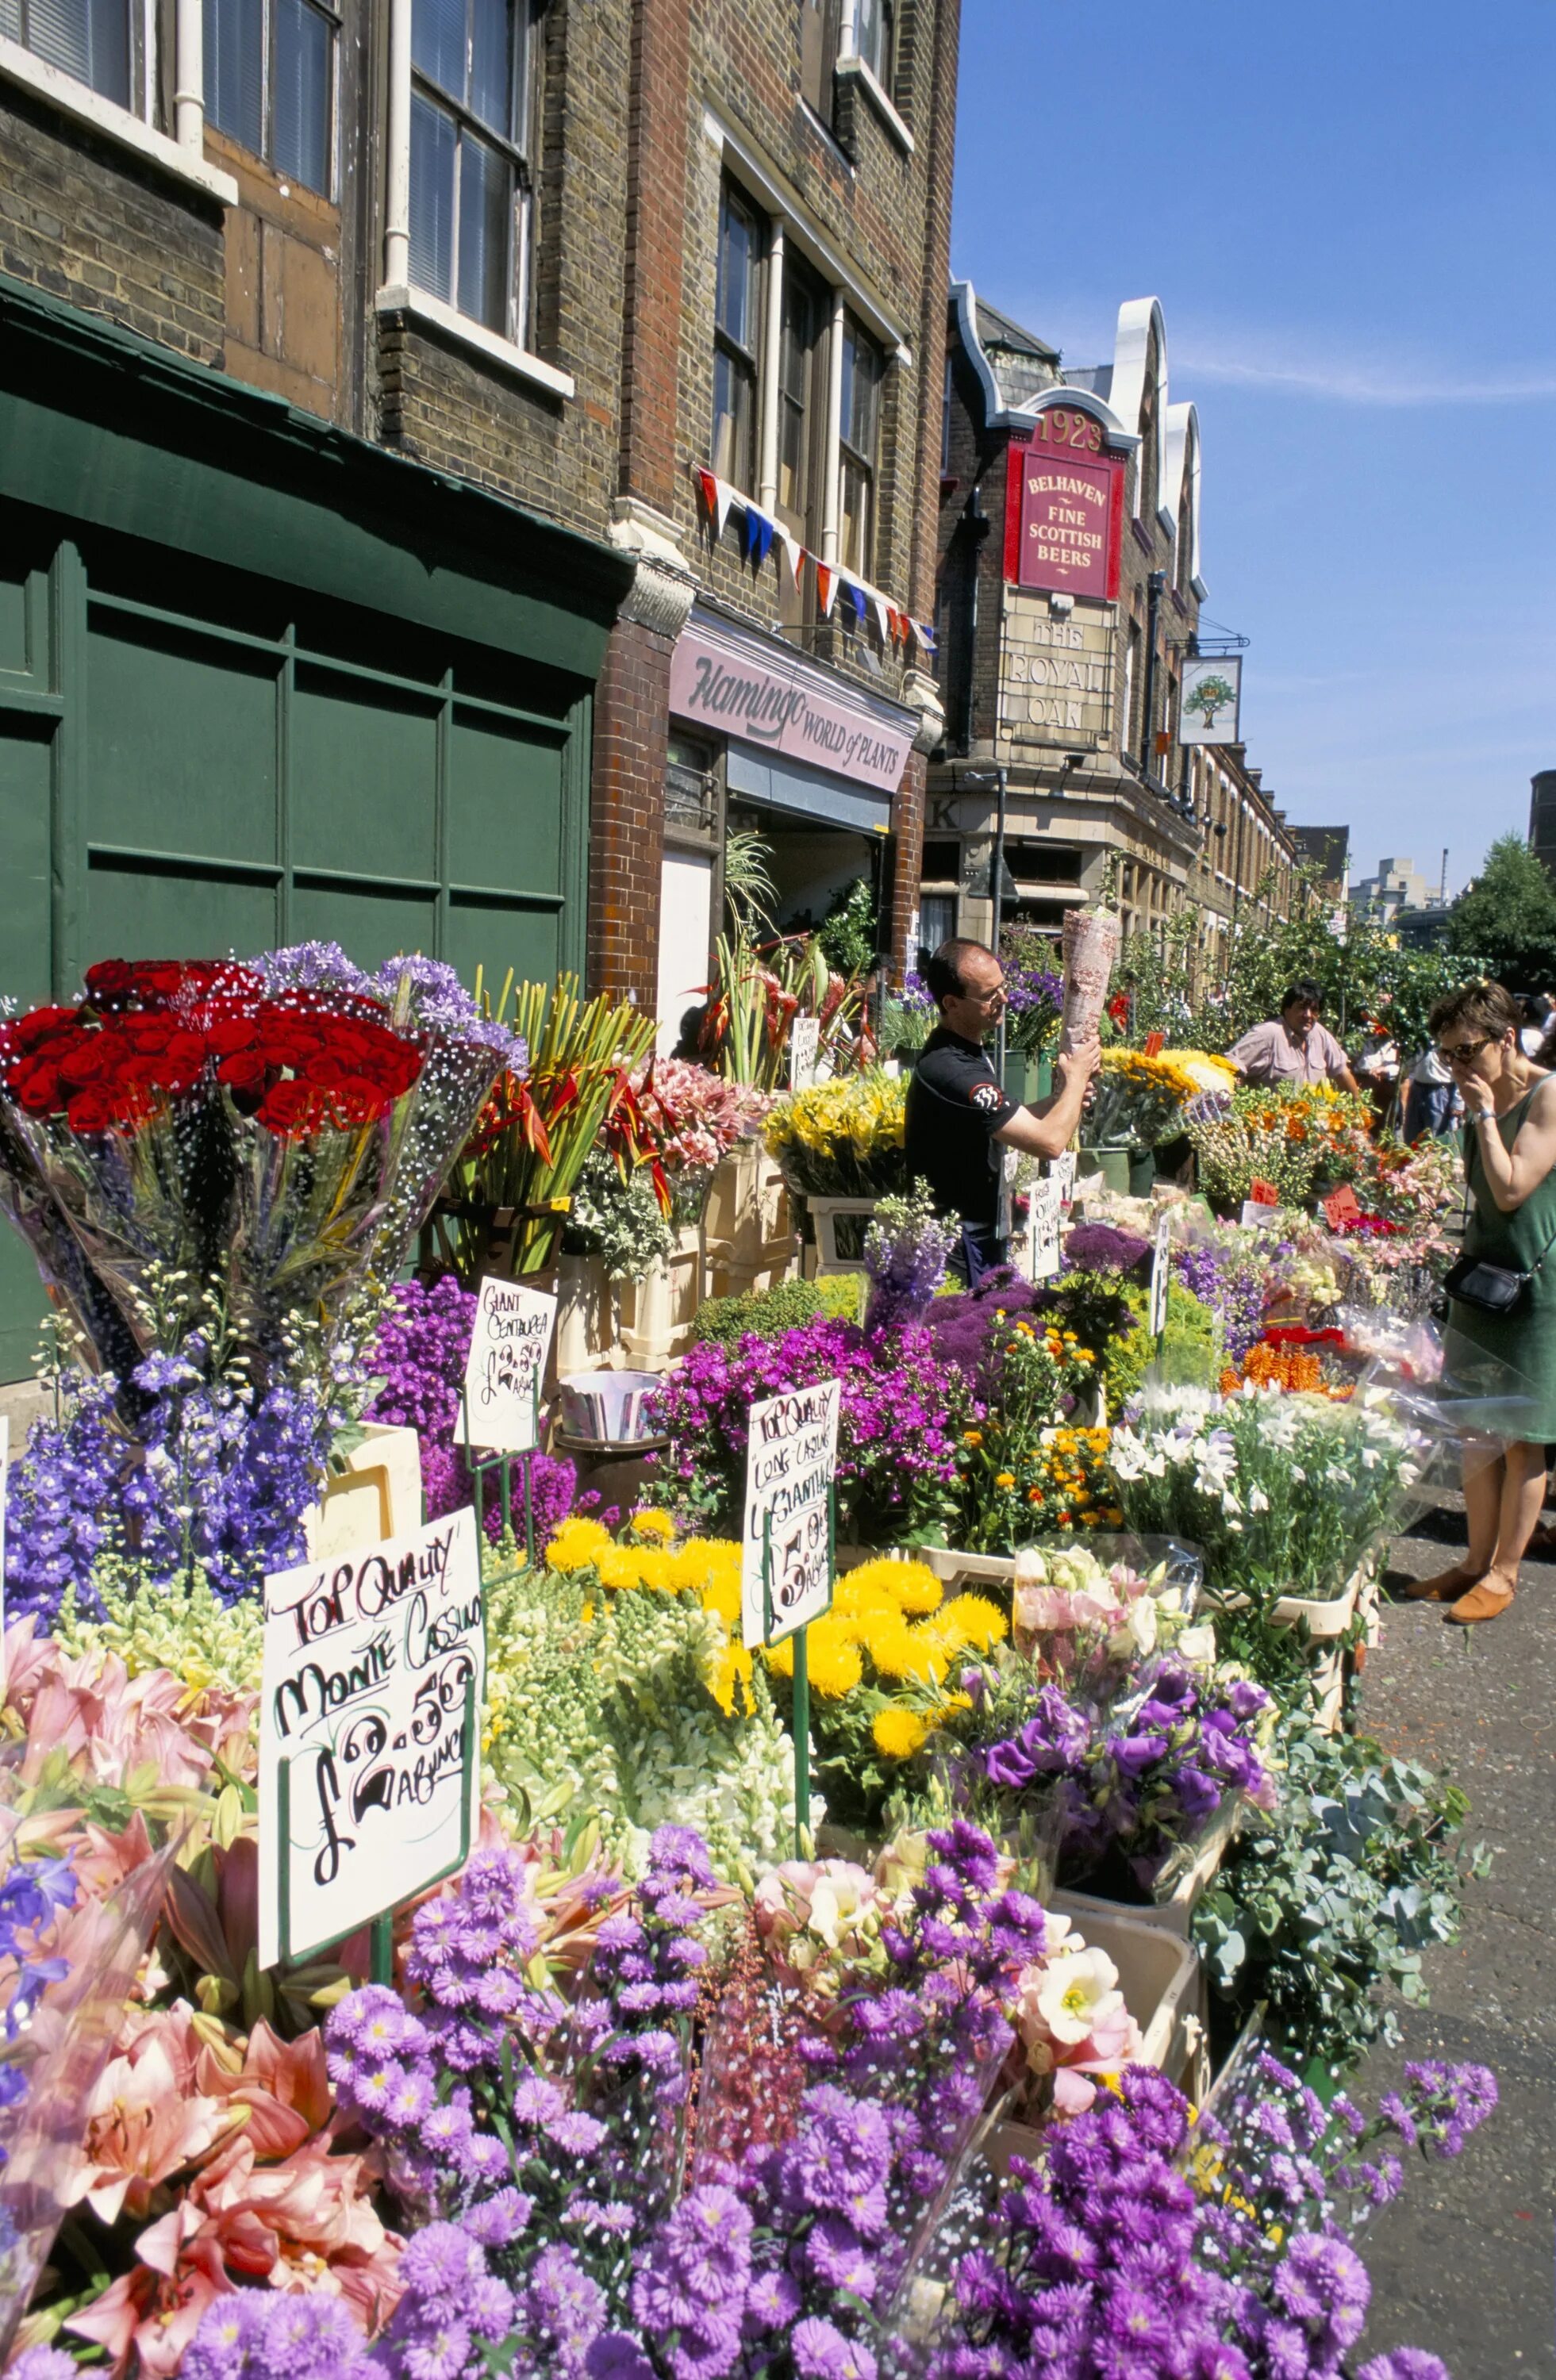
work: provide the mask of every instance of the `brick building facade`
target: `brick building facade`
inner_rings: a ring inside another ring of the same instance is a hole
[[[1090,370],[1065,369],[1058,352],[957,284],[952,285],[941,489],[937,613],[946,742],[930,768],[919,938],[930,946],[946,931],[990,932],[999,776],[1006,787],[1002,914],[1049,930],[1110,883],[1128,932],[1160,933],[1187,905],[1203,909],[1207,937],[1255,893],[1287,905],[1292,845],[1238,747],[1187,747],[1177,741],[1183,665],[1199,652],[1201,437],[1195,406],[1170,400],[1165,322],[1154,298],[1122,306],[1112,361]]]
[[[0,35],[0,818],[15,868],[0,984],[23,997],[68,992],[103,949],[190,951],[333,934],[365,960],[408,944],[500,979],[572,965],[647,1004],[700,981],[719,915],[723,839],[730,819],[771,833],[787,916],[867,873],[902,950],[915,902],[925,751],[939,731],[935,690],[906,623],[931,610],[939,451],[931,418],[942,368],[958,10],[949,0],[109,0],[45,13],[22,3]],[[716,640],[813,741],[781,756],[761,722],[672,717],[671,665],[685,635]],[[31,1346],[17,1268],[0,1282],[0,1367]],[[746,316],[734,319],[735,225],[743,228]],[[672,893],[675,945],[660,969],[660,913]]]

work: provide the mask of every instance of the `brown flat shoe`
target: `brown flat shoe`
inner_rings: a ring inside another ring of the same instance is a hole
[[[1453,1624],[1470,1625],[1501,1616],[1514,1599],[1513,1589],[1492,1586],[1489,1582],[1482,1582],[1455,1602],[1445,1617]]]
[[[1466,1593],[1465,1579],[1431,1577],[1409,1583],[1400,1590],[1405,1599],[1454,1603]]]

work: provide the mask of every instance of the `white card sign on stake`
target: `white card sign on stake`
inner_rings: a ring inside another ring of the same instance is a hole
[[[1280,1221],[1280,1208],[1263,1200],[1246,1200],[1242,1203],[1240,1220],[1241,1227],[1266,1229]]]
[[[456,1442],[493,1451],[528,1453],[537,1447],[539,1401],[556,1315],[556,1296],[519,1281],[486,1276],[480,1281]]]
[[[1171,1276],[1170,1243],[1170,1218],[1164,1214],[1159,1219],[1154,1244],[1149,1291],[1149,1330],[1152,1338],[1160,1338],[1165,1328],[1168,1311],[1168,1292]]]
[[[1072,1149],[1065,1151],[1051,1161],[1048,1179],[1059,1186],[1061,1207],[1064,1213],[1067,1214],[1075,1203],[1075,1189],[1077,1167],[1076,1152]]]
[[[309,1958],[421,1892],[465,1864],[480,1822],[480,1720],[486,1671],[483,1602],[474,1509],[468,1506],[400,1537],[266,1577],[261,1724],[259,1966]]]
[[[748,1648],[780,1640],[828,1610],[832,1597],[831,1510],[836,1459],[841,1383],[833,1378],[754,1403],[750,1410],[742,1560],[742,1639]]]
[[[1062,1269],[1061,1245],[1062,1217],[1061,1184],[1052,1178],[1033,1184],[1029,1193],[1028,1229],[1029,1278],[1036,1282],[1055,1276]]]
[[[819,1018],[812,1016],[796,1016],[792,1022],[789,1047],[789,1087],[792,1092],[812,1087],[816,1081],[821,1025]]]

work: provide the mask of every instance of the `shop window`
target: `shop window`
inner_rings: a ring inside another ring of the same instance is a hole
[[[144,14],[128,0],[0,0],[0,35],[20,43],[43,61],[124,108],[142,115],[138,96],[142,80],[140,36],[145,24]]]
[[[718,476],[748,493],[754,492],[755,437],[760,357],[759,295],[762,230],[757,215],[737,191],[726,183],[721,198],[715,310],[713,468]]]
[[[533,32],[531,0],[412,0],[409,252],[411,279],[415,285],[517,345],[523,343],[528,300],[528,251],[531,221],[531,181],[529,160]]]
[[[1039,883],[1080,883],[1083,856],[1081,847],[1035,837],[1006,839],[1007,864],[1015,878]]]
[[[961,845],[958,841],[929,840],[923,844],[920,869],[921,878],[927,881],[959,882],[961,864]]]
[[[943,941],[955,935],[957,901],[954,893],[921,892],[919,907],[919,935],[921,950],[931,953]]]
[[[204,104],[208,120],[288,180],[326,196],[331,192],[337,16],[310,0],[203,0]]]
[[[839,505],[839,558],[844,566],[868,579],[872,575],[881,382],[884,363],[879,347],[851,316],[845,318],[843,352]]]

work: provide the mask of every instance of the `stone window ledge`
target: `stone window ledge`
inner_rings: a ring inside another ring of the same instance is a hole
[[[391,285],[378,289],[374,302],[377,314],[403,313],[425,322],[474,353],[565,400],[577,395],[575,378],[506,339],[434,297],[413,286]]]
[[[0,79],[23,87],[70,117],[130,152],[172,178],[179,180],[225,206],[237,206],[239,195],[236,179],[199,155],[8,38],[0,37]]]
[[[863,58],[857,55],[837,60],[836,75],[856,78],[891,137],[906,156],[916,153],[913,134],[872,69]]]

